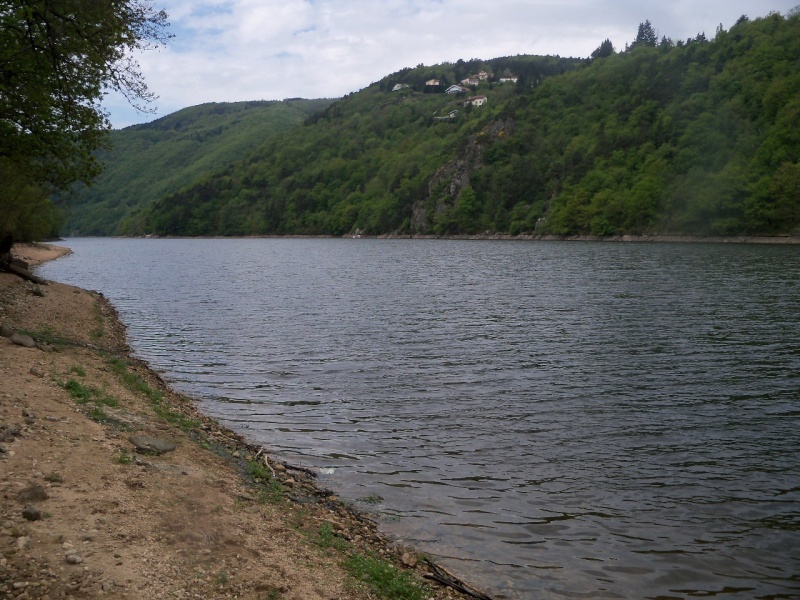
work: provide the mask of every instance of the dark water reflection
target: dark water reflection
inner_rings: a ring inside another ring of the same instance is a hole
[[[380,495],[383,528],[438,555],[466,578],[508,598],[800,598],[800,247],[767,246],[327,240],[77,240],[67,241],[76,254],[41,268],[42,275],[103,291],[119,308],[136,352],[166,374],[176,387],[203,400],[205,410],[290,460],[327,470],[324,481],[352,499]]]

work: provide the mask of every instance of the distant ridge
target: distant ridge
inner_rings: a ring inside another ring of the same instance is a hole
[[[255,101],[228,103],[208,103],[186,108],[147,123],[134,125],[111,132],[112,149],[99,155],[105,170],[91,187],[76,186],[70,194],[60,196],[56,202],[65,210],[66,219],[62,229],[63,235],[115,235],[120,224],[131,210],[175,192],[205,175],[228,166],[264,143],[270,136],[300,124],[311,114],[328,106],[331,99],[307,100],[297,98],[280,101]]]

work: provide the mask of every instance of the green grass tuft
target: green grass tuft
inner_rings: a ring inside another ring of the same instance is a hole
[[[111,417],[103,410],[103,407],[117,408],[119,405],[119,399],[105,393],[96,387],[90,385],[86,385],[72,378],[65,383],[58,384],[66,390],[77,404],[81,405],[85,405],[92,401],[93,407],[86,413],[88,417],[96,421],[124,430],[129,429],[126,424]],[[76,367],[72,367],[69,372],[76,372]]]
[[[387,561],[358,554],[356,554],[344,561],[344,567],[354,578],[367,584],[378,594],[382,597],[394,600],[421,600],[426,597],[428,591],[425,586],[416,581],[411,574],[403,571]]]
[[[112,396],[108,395],[102,395],[97,398],[96,401],[98,404],[106,406],[113,408],[117,408],[119,405],[118,399]]]
[[[282,502],[284,499],[285,488],[259,460],[253,460],[246,463],[245,471],[247,475],[257,487],[258,498],[261,503],[269,503],[274,504]]]
[[[222,586],[227,585],[229,581],[229,576],[228,572],[224,569],[220,569],[217,575],[216,582],[217,585]]]
[[[156,415],[184,430],[188,430],[198,427],[201,423],[196,419],[190,418],[177,411],[173,410],[164,404],[164,396],[162,392],[153,388],[136,373],[131,371],[127,362],[118,358],[110,358],[107,362],[112,372],[117,374],[123,385],[131,391],[145,396],[149,401]]]
[[[89,412],[87,416],[91,419],[95,421],[103,423],[109,421],[109,417],[107,413],[99,406],[95,405]]]
[[[54,346],[62,346],[67,344],[67,340],[64,338],[56,334],[52,328],[46,326],[38,330],[20,329],[18,333],[32,337],[34,340]]]
[[[104,324],[105,322],[99,302],[95,302],[93,309],[95,319],[98,323],[98,327],[90,331],[89,334],[93,339],[97,339],[102,338],[105,334]]]
[[[130,464],[134,462],[134,456],[123,451],[118,451],[113,455],[113,460],[119,464],[123,464],[125,465]]]
[[[348,542],[334,532],[332,527],[328,523],[324,523],[319,527],[318,536],[315,542],[322,548],[333,548],[342,551],[346,550],[349,546]]]
[[[74,379],[71,379],[61,386],[67,390],[72,398],[79,404],[84,404],[88,402],[93,398],[97,397],[100,393],[98,389],[92,386],[87,386]]]

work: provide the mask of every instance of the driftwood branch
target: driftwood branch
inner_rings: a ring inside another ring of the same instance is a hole
[[[473,598],[480,600],[492,600],[491,597],[481,592],[470,587],[458,578],[433,562],[426,558],[424,562],[432,572],[424,574],[424,577],[438,582],[443,585],[450,587],[461,593]]]
[[[270,464],[268,456],[264,453],[263,460],[265,466],[269,469],[271,473],[273,478],[276,478],[277,476],[273,468]]]
[[[317,473],[307,468],[293,465],[285,462],[280,463],[288,470],[292,470],[304,473],[315,479],[317,478]]]
[[[47,281],[38,277],[25,268],[10,260],[5,266],[5,270],[18,276],[24,279],[40,285],[47,285]]]
[[[28,264],[13,257],[11,253],[11,249],[13,245],[13,241],[11,236],[5,236],[0,242],[0,270],[14,274],[24,279],[40,285],[47,285],[46,281],[32,274],[28,269]]]

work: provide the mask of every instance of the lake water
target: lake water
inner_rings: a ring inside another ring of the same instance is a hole
[[[203,410],[289,461],[324,470],[323,483],[368,510],[377,510],[383,529],[442,558],[442,564],[499,598],[800,598],[800,246],[303,239],[152,240],[76,239],[64,242],[75,254],[40,267],[39,275],[103,292],[118,308],[136,354],[162,372],[174,387],[200,400]],[[382,498],[377,506],[358,500]]]

